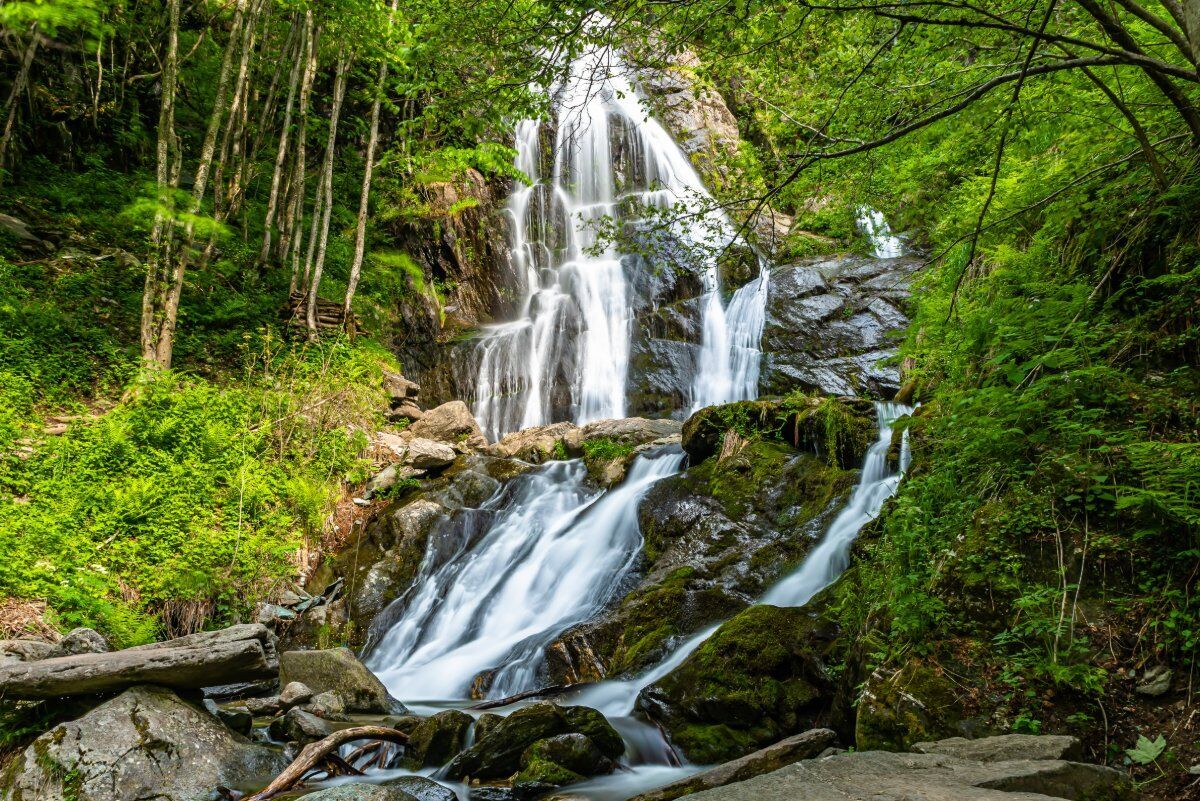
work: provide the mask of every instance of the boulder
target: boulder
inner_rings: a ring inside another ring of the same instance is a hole
[[[764,356],[760,386],[761,393],[783,395],[797,389],[833,395],[863,395],[889,398],[901,388],[898,368],[886,363],[896,352],[896,336],[909,324],[903,308],[907,298],[909,278],[921,263],[919,259],[878,259],[852,256],[815,259],[773,268],[768,291],[767,314],[764,332]]]
[[[452,447],[444,443],[421,437],[414,437],[408,441],[404,460],[406,464],[419,470],[437,470],[447,467],[455,461],[457,455]]]
[[[433,780],[420,776],[402,776],[382,782],[382,786],[403,791],[407,796],[416,801],[457,801],[457,796],[453,790]]]
[[[585,735],[606,758],[615,759],[624,752],[624,744],[619,735],[598,711],[585,707],[560,707],[552,702],[541,701],[519,709],[501,721],[489,726],[484,736],[478,736],[474,745],[454,758],[444,771],[448,779],[468,777],[475,779],[505,778],[520,770],[522,756],[533,743],[562,734],[576,733]]]
[[[77,720],[60,724],[37,739],[18,757],[6,775],[2,789],[5,798],[45,801],[125,801],[142,798],[175,801],[208,801],[217,786],[251,786],[268,781],[288,764],[281,751],[254,744],[228,730],[218,720],[186,703],[165,687],[137,686],[100,705]]]
[[[346,647],[334,649],[286,652],[280,655],[279,666],[280,683],[286,687],[290,682],[301,682],[317,693],[334,692],[344,703],[347,711],[369,713],[390,713],[403,711],[403,705],[392,698],[380,680],[372,673]]]
[[[578,733],[568,733],[540,740],[532,744],[522,753],[520,761],[521,770],[514,779],[514,785],[541,785],[562,786],[577,782],[589,776],[611,773],[615,767],[614,763],[606,757],[588,736]]]
[[[508,434],[488,449],[491,454],[501,458],[516,458],[535,464],[540,464],[548,460],[565,458],[570,455],[566,443],[566,437],[575,435],[579,430],[578,426],[568,422],[563,422],[529,428]]]
[[[403,787],[386,784],[371,784],[355,782],[318,790],[313,793],[302,796],[309,801],[414,801],[415,797],[409,794]]]
[[[383,371],[383,385],[389,396],[393,405],[406,401],[415,402],[420,393],[420,386],[403,375],[392,371]]]
[[[476,449],[486,447],[487,442],[477,422],[465,403],[461,401],[451,401],[425,411],[420,419],[414,422],[408,429],[413,437],[430,439]]]
[[[871,751],[839,754],[820,759],[800,761],[779,770],[689,796],[690,801],[845,801],[852,798],[880,801],[1047,801],[1051,798],[1087,800],[1130,801],[1137,797],[1123,772],[1102,766],[1056,760],[1021,760],[981,763],[938,754],[909,754]]]
[[[272,695],[245,699],[244,705],[249,712],[254,716],[258,717],[265,716],[273,716],[279,714],[282,710],[279,695]]]
[[[424,719],[413,728],[409,735],[404,754],[405,762],[415,769],[424,766],[440,766],[446,764],[464,748],[469,733],[474,722],[470,715],[457,710],[447,710]]]
[[[55,644],[46,658],[52,658],[92,653],[106,653],[110,651],[108,642],[102,635],[90,628],[76,628],[71,631]]]
[[[867,679],[860,694],[855,721],[855,742],[859,750],[884,750],[907,751],[917,743],[959,735],[965,714],[958,688],[935,668],[914,659],[898,669],[876,669]]]
[[[670,801],[683,796],[734,783],[777,770],[785,766],[802,760],[815,758],[827,751],[837,740],[837,735],[830,729],[813,729],[785,739],[760,750],[649,792],[634,797],[628,801]]]
[[[421,471],[402,464],[393,464],[385,468],[370,479],[363,490],[362,497],[369,500],[382,493],[388,492],[402,480],[421,475]]]
[[[583,450],[584,443],[599,440],[605,440],[613,443],[636,446],[644,445],[679,434],[683,426],[678,420],[634,418],[609,419],[594,421],[564,435],[564,441],[569,450],[576,452]]]
[[[10,662],[0,665],[0,694],[10,698],[55,698],[67,695],[86,695],[117,691],[142,683],[151,683],[181,689],[193,689],[251,679],[274,677],[278,669],[275,635],[262,624],[241,624],[217,631],[199,633],[175,639],[108,653],[89,652],[48,658],[33,662]],[[85,636],[73,647],[83,647],[82,642],[96,642]]]
[[[919,753],[938,754],[980,762],[992,762],[1018,760],[1078,760],[1082,758],[1082,745],[1078,738],[1066,735],[1043,735],[1007,734],[975,739],[956,737],[930,742],[914,743],[913,750]]]
[[[53,644],[38,640],[17,639],[19,640],[0,640],[0,664],[11,662],[31,662],[46,658],[53,652],[54,648]]]
[[[835,686],[825,661],[838,631],[818,614],[806,608],[784,608],[756,605],[732,618],[698,647],[680,666],[642,691],[638,707],[667,730],[673,741],[691,761],[704,765],[741,757],[785,737],[809,729],[828,707]]]
[[[307,703],[302,706],[304,710],[327,720],[342,720],[346,711],[346,705],[341,695],[334,691],[327,691],[316,695]]]

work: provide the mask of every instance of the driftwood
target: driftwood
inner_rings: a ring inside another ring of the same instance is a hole
[[[260,624],[244,624],[213,632],[203,632],[172,640],[106,653],[89,653],[0,666],[0,699],[41,699],[119,691],[138,684],[153,684],[179,689],[190,689],[274,677],[279,673],[274,634]]]
[[[378,726],[360,726],[340,730],[319,741],[306,745],[291,764],[264,789],[247,797],[242,801],[266,801],[291,789],[300,782],[309,771],[336,756],[337,749],[347,743],[363,739],[382,740],[406,744],[408,736],[399,730]]]
[[[554,685],[522,692],[499,699],[489,700],[470,706],[470,710],[485,710],[503,707],[530,698],[536,698],[551,697],[564,694],[589,684],[588,682]]]

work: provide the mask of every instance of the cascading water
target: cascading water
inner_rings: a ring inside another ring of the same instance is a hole
[[[554,635],[598,612],[612,598],[642,545],[636,517],[637,502],[654,481],[678,471],[683,453],[672,450],[637,458],[621,486],[603,495],[587,489],[585,468],[579,461],[555,463],[515,480],[512,488],[489,501],[497,517],[477,544],[463,543],[454,555],[437,565],[431,548],[400,621],[386,633],[366,662],[395,696],[410,702],[466,698],[476,676],[494,668],[489,695],[498,698],[533,686],[545,646]]]
[[[861,207],[856,221],[859,228],[872,244],[873,254],[876,258],[885,259],[899,258],[904,255],[904,244],[902,240],[893,234],[889,225],[881,212],[867,207]]]
[[[524,292],[519,319],[485,329],[478,344],[479,370],[472,409],[488,437],[494,440],[511,431],[564,419],[580,422],[625,416],[632,331],[632,287],[627,270],[638,269],[604,232],[652,216],[662,217],[679,251],[691,252],[704,281],[703,334],[691,405],[698,406],[756,397],[768,271],[735,292],[727,307],[722,303],[716,257],[735,242],[735,230],[725,214],[717,208],[692,165],[659,122],[646,113],[620,56],[610,48],[593,48],[572,63],[567,77],[553,90],[554,122],[523,121],[517,126],[515,166],[531,180],[517,185],[508,201],[512,260]]]

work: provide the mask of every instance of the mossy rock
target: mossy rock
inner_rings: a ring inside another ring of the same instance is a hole
[[[959,725],[963,719],[963,705],[956,686],[935,668],[913,659],[898,670],[878,669],[871,674],[863,688],[858,706],[855,727],[855,742],[858,750],[908,751],[916,743],[942,739],[962,734]]]
[[[547,784],[558,786],[574,783],[588,777],[613,772],[614,764],[587,735],[576,732],[548,738],[535,742],[522,754],[521,761],[522,768],[514,780],[515,785]]]
[[[404,761],[413,769],[425,766],[440,766],[446,764],[464,748],[468,734],[474,722],[470,715],[457,710],[447,710],[424,719],[412,730],[405,748]]]
[[[688,759],[701,763],[728,761],[820,723],[830,704],[834,683],[827,665],[839,631],[823,614],[804,608],[753,606],[726,622],[678,668],[646,689],[639,698],[639,707],[666,728]]]

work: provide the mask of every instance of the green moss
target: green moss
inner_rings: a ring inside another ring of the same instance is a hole
[[[514,784],[545,784],[557,786],[563,786],[582,781],[585,777],[546,759],[536,755],[529,758],[527,765],[515,776]]]
[[[611,438],[603,437],[584,441],[582,445],[585,460],[605,461],[629,456],[634,452],[635,446],[629,443],[621,442]]]

